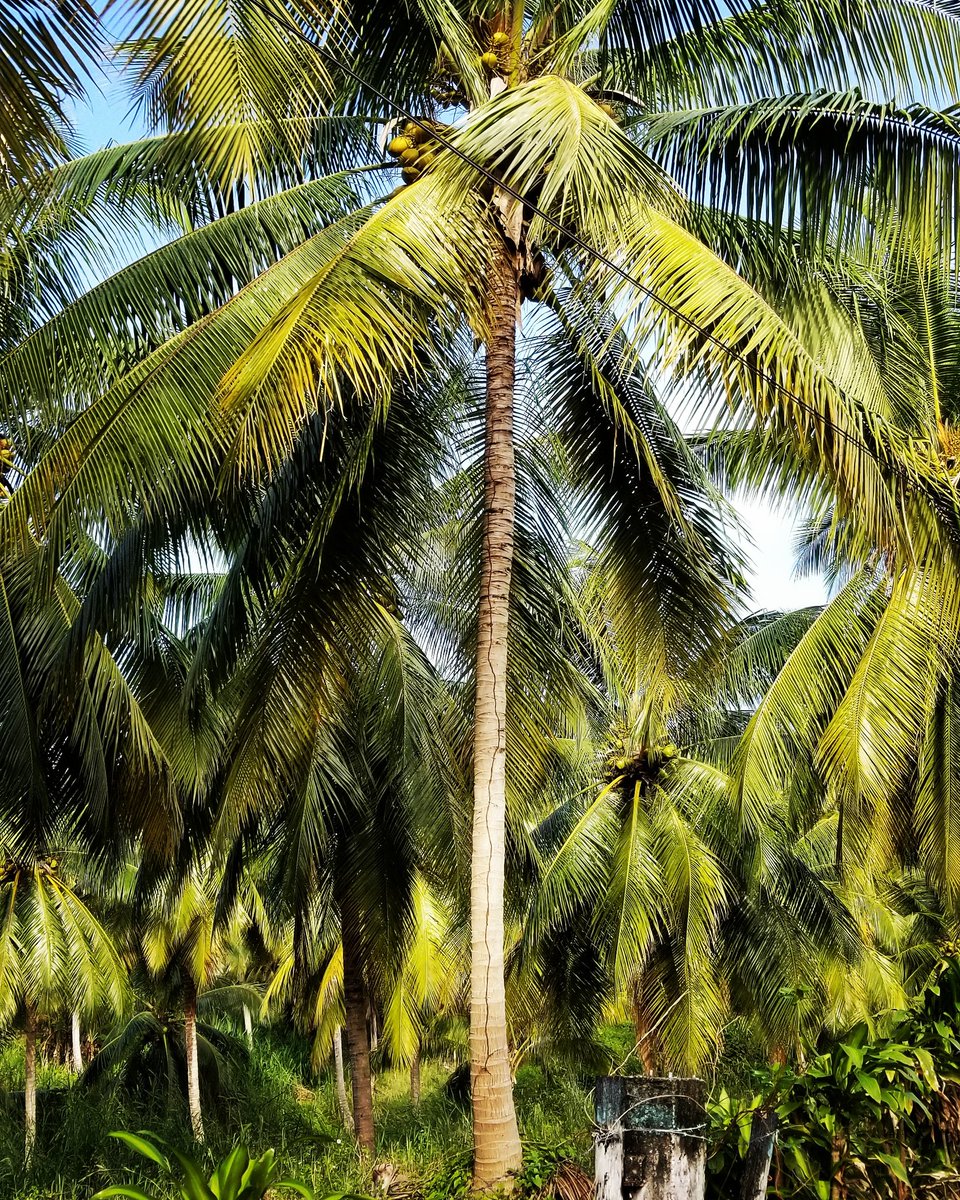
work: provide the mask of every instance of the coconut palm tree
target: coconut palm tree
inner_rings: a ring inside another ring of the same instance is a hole
[[[230,490],[238,476],[266,480],[283,468],[309,415],[319,408],[330,418],[357,398],[384,411],[400,383],[421,378],[465,320],[485,346],[485,517],[475,643],[472,1046],[477,1179],[492,1183],[520,1163],[509,1073],[503,982],[503,878],[506,828],[507,680],[515,530],[514,419],[517,313],[533,297],[554,319],[605,396],[597,305],[614,305],[632,356],[653,352],[660,372],[723,394],[803,449],[835,492],[841,515],[861,508],[874,544],[903,538],[904,524],[922,524],[929,512],[928,456],[914,454],[884,413],[835,387],[805,343],[812,331],[787,323],[734,271],[739,251],[685,203],[643,141],[615,118],[703,98],[714,86],[735,93],[836,79],[854,64],[884,63],[900,80],[934,64],[952,87],[956,30],[947,10],[896,3],[859,11],[799,5],[776,23],[738,6],[699,22],[666,5],[643,18],[631,4],[416,8],[398,25],[391,5],[358,10],[345,42],[338,28],[316,37],[306,10],[259,2],[237,5],[229,26],[219,6],[130,6],[140,93],[151,114],[175,129],[170,137],[62,173],[63,188],[99,193],[104,173],[150,177],[162,161],[175,180],[201,174],[201,197],[229,211],[94,290],[22,343],[0,367],[12,422],[68,394],[79,414],[4,512],[3,541],[22,546],[28,527],[43,527],[54,558],[93,516],[117,532],[130,521],[130,478],[139,482],[135,506],[154,522],[180,529],[195,497]],[[352,38],[383,55],[357,64],[425,119],[398,134],[410,186],[378,196],[374,211],[350,207],[350,188],[310,177],[331,127],[314,115],[342,81]],[[869,163],[890,178],[915,130],[889,121]],[[641,459],[647,439],[612,406],[601,419]],[[845,129],[868,137],[877,115],[850,108]],[[663,504],[688,534],[670,486],[658,479]],[[594,473],[597,512],[606,512],[609,474]],[[463,101],[471,112],[456,128],[443,124]],[[52,339],[59,349],[55,379],[45,368]],[[849,163],[851,181],[865,181],[862,155]],[[955,186],[949,153],[937,186]],[[572,429],[589,439],[591,413]],[[803,22],[811,20],[820,53],[814,52]],[[278,190],[296,180],[292,199]],[[439,80],[445,99],[429,98]]]
[[[169,1005],[162,981],[159,987],[154,986],[152,999],[138,996],[135,1014],[119,1024],[87,1065],[79,1082],[81,1088],[95,1090],[114,1078],[126,1092],[140,1097],[149,1105],[161,1100],[168,1112],[182,1110],[188,1068],[187,1025],[176,997]],[[239,1003],[256,1003],[256,988],[233,985],[215,986],[198,996],[196,1019],[191,1033],[195,1040],[202,1106],[217,1101],[229,1080],[232,1067],[246,1055],[246,1047],[237,1037],[205,1018],[206,1014],[229,1011]]]
[[[869,861],[880,871],[897,862],[922,869],[939,891],[946,912],[955,912],[959,873],[951,763],[955,757],[953,668],[958,628],[956,569],[950,558],[919,543],[912,555],[898,555],[885,545],[861,546],[855,515],[838,522],[826,496],[820,502],[801,553],[806,564],[827,566],[836,581],[836,594],[794,649],[759,702],[738,750],[739,803],[755,813],[771,793],[805,795],[816,803],[823,794],[835,816],[834,856],[839,870],[852,870]],[[868,366],[882,382],[889,406],[951,483],[956,479],[955,390],[957,313],[953,282],[906,241],[907,253],[891,256],[884,277],[849,285],[843,299]]]
[[[673,647],[668,627],[658,647],[636,646],[608,609],[602,570],[595,569],[583,589],[602,641],[606,704],[598,708],[595,721],[565,747],[565,768],[552,780],[551,801],[534,834],[536,861],[524,922],[523,958],[535,973],[544,947],[549,962],[557,958],[558,944],[573,946],[597,981],[594,1020],[604,999],[626,1012],[635,1027],[638,1052],[648,1072],[699,1070],[716,1047],[730,1011],[755,1018],[760,1036],[783,1052],[795,1046],[812,1019],[819,1022],[827,969],[836,961],[850,965],[861,951],[853,918],[835,894],[832,863],[811,862],[802,850],[806,828],[796,823],[787,806],[766,805],[763,822],[745,827],[734,800],[735,784],[727,769],[734,744],[749,716],[736,707],[786,658],[815,614],[763,614],[747,618],[693,655],[686,640]]]
[[[207,1065],[217,1066],[219,1049],[230,1046],[230,1038],[208,1029],[202,1039],[198,1031],[198,1011],[201,1000],[216,1000],[221,1006],[231,1001],[248,1005],[256,1002],[257,989],[224,978],[225,947],[241,935],[244,927],[257,919],[257,889],[244,886],[246,881],[240,879],[237,899],[216,860],[204,846],[199,853],[188,854],[186,864],[177,864],[157,880],[145,880],[144,897],[138,908],[139,951],[147,971],[174,1011],[173,1025],[182,1025],[182,1049],[188,1110],[194,1140],[204,1142],[201,1090],[201,1043]],[[99,1072],[135,1051],[140,1058],[150,1058],[140,1044],[156,1042],[159,1028],[165,1046],[170,1020],[144,1013],[136,1027],[131,1023],[111,1047],[104,1048]]]
[[[109,930],[104,927],[76,880],[71,877],[69,847],[54,852],[67,857],[65,861],[52,855],[28,860],[18,854],[17,843],[3,841],[0,851],[4,858],[0,889],[3,919],[0,923],[0,982],[2,993],[0,1020],[7,1021],[21,1015],[25,1049],[25,1162],[29,1165],[35,1149],[37,1133],[37,1103],[36,1080],[38,1021],[55,1017],[65,1010],[94,1012],[99,1006],[120,1013],[128,999],[126,974]]]
[[[82,629],[83,580],[101,552],[88,540],[50,581],[35,541],[0,566],[0,674],[2,678],[3,800],[0,810],[0,853],[4,857],[1,968],[4,984],[5,1017],[22,1010],[26,1045],[26,1160],[30,1159],[36,1139],[36,1041],[38,1020],[70,1011],[77,1020],[100,1009],[119,1011],[127,996],[126,977],[109,924],[89,898],[103,889],[129,843],[137,842],[148,861],[166,853],[178,815],[170,801],[171,762],[150,726],[140,695],[131,640],[119,635],[111,648],[96,632]],[[14,491],[20,473],[13,473],[5,502]]]

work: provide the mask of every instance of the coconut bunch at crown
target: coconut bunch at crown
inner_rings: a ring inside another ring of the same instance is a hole
[[[404,125],[401,132],[392,138],[387,147],[388,154],[397,160],[402,169],[402,175],[405,183],[412,183],[431,167],[435,159],[438,142],[431,129],[440,130],[440,124],[425,120],[420,123],[410,121]]]

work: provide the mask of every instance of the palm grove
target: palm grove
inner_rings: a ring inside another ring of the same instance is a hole
[[[194,1138],[204,1139],[200,1079],[216,1060],[216,1033],[197,1014],[206,993],[295,1017],[325,1059],[345,1029],[356,1139],[374,1150],[370,1029],[415,1079],[439,1018],[468,1018],[475,1181],[490,1186],[521,1166],[511,1069],[520,1050],[589,1059],[603,1019],[627,1014],[646,1070],[697,1071],[713,1056],[731,1019],[745,1021],[771,1061],[798,1063],[816,1036],[906,1005],[954,936],[958,888],[957,727],[957,301],[953,269],[960,141],[947,107],[960,93],[960,20],[950,3],[465,3],[329,6],[307,0],[131,0],[100,18],[81,2],[4,10],[0,139],[4,239],[1,373],[4,491],[0,520],[2,755],[0,1017],[24,1037],[26,1159],[35,1152],[37,1038],[64,1018],[99,1031],[93,1074],[110,1074],[128,1053],[177,1059]],[[800,557],[836,582],[822,611],[751,614],[727,494],[751,487],[809,515]],[[65,121],[110,44],[152,136],[80,156]],[[930,935],[924,949],[903,897],[920,895]]]

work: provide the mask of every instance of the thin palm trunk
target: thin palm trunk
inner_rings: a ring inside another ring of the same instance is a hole
[[[421,1063],[420,1052],[418,1048],[410,1064],[410,1094],[412,1107],[415,1109],[419,1107],[421,1096]]]
[[[480,1186],[493,1185],[521,1167],[521,1150],[513,1098],[506,1020],[504,972],[504,892],[506,797],[506,708],[509,611],[515,523],[515,458],[513,436],[513,412],[517,311],[519,296],[517,263],[504,240],[498,239],[490,267],[488,285],[491,322],[486,349],[486,414],[484,520],[478,622],[474,744],[474,802],[471,885],[471,973],[470,1040],[475,1183]]]
[[[347,1095],[344,1067],[343,1044],[343,1034],[342,1027],[337,1026],[332,1037],[336,1093],[338,1107],[344,1126],[349,1132],[353,1133],[353,1119]]]
[[[37,1122],[36,1031],[36,1013],[32,1003],[26,1002],[24,1034],[25,1038],[25,1132],[24,1147],[25,1163],[28,1167],[32,1160],[36,1142]]]
[[[755,1111],[752,1118],[750,1138],[743,1166],[741,1190],[741,1200],[763,1200],[767,1196],[770,1172],[777,1139],[778,1118],[776,1110],[772,1110],[760,1108]]]
[[[82,1052],[80,1016],[78,1011],[74,1010],[71,1015],[71,1044],[72,1066],[74,1073],[81,1074],[84,1068]]]
[[[372,1154],[375,1146],[369,1036],[367,1022],[367,1003],[365,991],[359,933],[355,919],[349,913],[349,908],[345,908],[342,917],[343,964],[345,1024],[350,1065],[353,1101],[353,1118],[355,1135],[362,1150]]]
[[[644,1074],[651,1077],[657,1076],[659,1069],[657,1031],[650,1023],[647,1006],[644,999],[642,977],[634,983],[633,1002],[633,1010],[637,1052],[643,1066]]]
[[[845,1139],[843,1132],[837,1132],[833,1135],[831,1154],[830,1200],[844,1200],[846,1193],[844,1177],[844,1167]]]
[[[242,1008],[243,1014],[243,1020],[245,1035],[248,1046],[252,1048],[253,1044],[253,1028],[252,1013],[247,1005],[243,1004]]]
[[[197,990],[193,982],[189,980],[184,989],[184,1024],[186,1063],[188,1106],[192,1132],[195,1140],[201,1144],[204,1140],[204,1136],[200,1092],[197,1038]]]

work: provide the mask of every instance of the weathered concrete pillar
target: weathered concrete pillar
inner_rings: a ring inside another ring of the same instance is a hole
[[[596,1092],[596,1179],[598,1200],[703,1200],[706,1182],[706,1141],[705,1086],[702,1080],[628,1077],[599,1079]],[[618,1166],[620,1177],[619,1191],[615,1188]]]
[[[595,1095],[596,1130],[595,1135],[595,1188],[597,1200],[622,1200],[624,1144],[623,1139],[624,1132],[623,1115],[626,1105],[624,1083],[622,1078],[608,1076],[597,1079]]]

